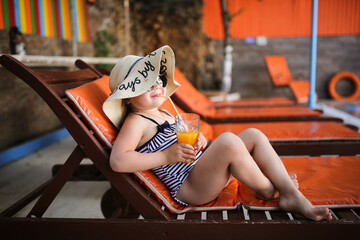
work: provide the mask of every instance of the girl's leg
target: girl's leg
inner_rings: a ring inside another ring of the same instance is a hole
[[[215,140],[204,153],[192,170],[188,177],[182,185],[178,192],[177,197],[186,202],[196,205],[203,204],[214,200],[227,184],[232,177],[233,176],[240,181],[254,190],[259,193],[273,192],[274,188],[271,182],[264,175],[253,159],[242,140],[237,136],[231,133],[224,133]]]
[[[264,198],[271,198],[275,195],[277,191],[287,190],[289,188],[294,189],[294,185],[290,183],[292,182],[280,158],[274,150],[266,136],[262,132],[254,128],[250,128],[245,130],[238,134],[238,137],[240,137],[245,145],[247,149],[251,154],[254,160],[261,170],[270,180],[274,184],[274,188],[270,191],[265,194]]]
[[[285,210],[299,212],[312,220],[331,219],[328,209],[319,209],[315,210],[312,206],[297,189],[288,175],[281,161],[266,138],[258,131],[253,129],[249,129],[240,134],[239,137],[230,133],[226,133],[220,136],[208,149],[194,167],[189,176],[179,190],[177,196],[184,201],[193,204],[203,204],[215,199],[228,182],[232,175],[240,181],[254,190],[262,196],[271,197],[276,193],[275,187],[281,193],[280,206]],[[250,152],[254,155],[255,161],[249,153]]]
[[[315,209],[307,199],[302,195],[289,176],[281,160],[276,153],[265,135],[260,131],[256,129],[247,129],[238,135],[243,141],[249,152],[251,152],[255,161],[261,170],[270,180],[274,184],[275,190],[279,191],[280,197],[280,207],[285,210],[294,212],[298,212],[311,219],[316,220],[326,219],[327,220],[331,220],[331,214],[327,208]]]

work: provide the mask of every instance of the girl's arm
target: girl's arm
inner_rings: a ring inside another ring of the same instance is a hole
[[[193,158],[192,154],[194,154],[193,148],[189,145],[185,144],[175,144],[162,152],[150,153],[139,153],[135,151],[140,141],[148,126],[139,117],[133,116],[128,116],[123,125],[114,143],[110,157],[110,165],[113,170],[117,172],[133,172],[146,170],[166,164],[175,163],[181,161],[185,163],[186,159]]]

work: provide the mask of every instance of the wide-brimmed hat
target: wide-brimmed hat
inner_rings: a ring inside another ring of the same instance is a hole
[[[155,83],[159,75],[165,75],[167,79],[166,93],[166,97],[171,96],[180,85],[174,80],[175,60],[175,56],[173,50],[168,46],[163,46],[144,57],[129,55],[121,58],[111,71],[109,81],[109,87],[112,92],[105,102],[103,104],[103,111],[116,127],[118,127],[122,119],[124,112],[122,101],[128,98],[136,97],[148,91]]]

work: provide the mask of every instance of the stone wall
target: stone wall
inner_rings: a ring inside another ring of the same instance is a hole
[[[145,54],[163,45],[168,45],[172,47],[175,53],[176,59],[176,65],[188,78],[194,85],[200,88],[202,81],[207,75],[212,76],[217,70],[214,64],[214,47],[209,39],[207,39],[202,30],[202,0],[196,0],[195,1],[189,0],[177,1],[173,0],[163,1],[158,0],[154,1],[138,0],[133,6],[131,14],[133,22],[132,29],[132,37],[133,41],[132,48],[135,53]]]
[[[0,93],[1,97],[0,104],[0,151],[43,135],[53,131],[62,127],[62,125],[55,115],[44,101],[25,83],[11,73],[0,67]],[[28,55],[61,56],[73,56],[73,51],[72,42],[64,40],[32,35],[24,34],[26,45],[26,51]],[[94,56],[94,51],[93,44],[91,43],[81,43],[77,44],[77,55],[82,56]],[[6,54],[10,53],[8,32],[0,29],[0,52]],[[47,67],[37,66],[36,69],[61,70],[69,70],[68,68],[62,67],[51,68]]]
[[[1,96],[0,105],[0,151],[4,149],[23,142],[27,140],[35,138],[61,127],[61,124],[57,118],[46,104],[34,91],[21,80],[17,78],[12,74],[3,68],[0,68],[0,92]]]

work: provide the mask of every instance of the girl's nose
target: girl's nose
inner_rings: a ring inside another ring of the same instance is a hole
[[[155,87],[155,89],[161,89],[161,88],[160,84],[156,82]]]

